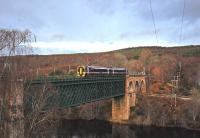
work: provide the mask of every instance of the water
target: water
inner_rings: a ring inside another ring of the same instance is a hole
[[[65,121],[60,121],[60,123],[56,126],[58,127],[51,127],[51,129],[46,129],[49,127],[46,127],[37,131],[30,136],[25,136],[24,138],[200,138],[200,131],[196,131],[179,128],[172,128],[150,127],[145,127],[133,125],[131,125],[113,124],[105,121],[94,120],[90,121],[82,120],[63,120]],[[24,123],[21,123],[13,122],[13,124],[7,124],[5,127],[4,133],[3,134],[0,130],[0,138],[23,138],[23,125],[20,125]]]
[[[178,128],[169,128],[149,127],[144,127],[132,125],[128,125],[112,124],[104,121],[92,120],[94,121],[78,120],[66,120],[61,122],[60,126],[56,133],[58,133],[56,135],[52,135],[51,137],[62,138],[200,138],[200,131],[195,131]]]

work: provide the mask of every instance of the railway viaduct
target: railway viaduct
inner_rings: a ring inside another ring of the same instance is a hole
[[[28,109],[26,108],[31,108],[31,104],[35,102],[36,98],[37,98],[35,93],[40,92],[44,85],[48,84],[46,88],[46,98],[42,99],[45,101],[45,109],[51,108],[55,102],[58,106],[64,108],[73,107],[92,102],[107,99],[112,99],[112,120],[128,120],[130,115],[130,107],[135,106],[136,97],[136,93],[147,93],[147,85],[146,76],[136,76],[126,75],[128,76],[108,77],[98,77],[76,78],[63,78],[65,79],[57,78],[41,78],[31,81],[28,85],[28,89],[24,90],[22,85],[23,81],[19,80],[12,82],[11,88],[12,94],[10,98],[9,106],[10,106],[9,112],[10,118],[23,117],[23,110]],[[5,88],[0,87],[1,91]],[[29,94],[28,98],[26,93],[30,93]],[[0,103],[2,100],[0,97]],[[1,80],[2,84],[4,82]]]
[[[44,110],[51,108],[55,103],[59,107],[66,108],[73,107],[92,102],[107,99],[112,99],[112,120],[116,122],[124,120],[128,120],[130,115],[130,107],[135,106],[136,97],[136,93],[147,93],[147,85],[146,76],[134,76],[128,75],[121,77],[99,77],[77,78],[41,78],[31,81],[24,86],[23,80],[9,81],[11,80],[6,81],[0,78],[0,91],[2,92],[5,90],[5,86],[10,88],[9,93],[0,93],[0,121],[6,120],[10,122],[5,129],[13,133],[5,133],[5,135],[9,134],[9,138],[22,137],[24,133],[24,128],[23,123],[24,113],[32,107],[32,105],[37,99],[36,93],[40,94],[46,84],[45,90],[46,89],[45,93],[46,97],[39,98],[46,103],[44,105]],[[9,107],[6,113],[2,114],[3,113],[5,98],[7,94],[9,96],[7,100],[9,101],[5,107]],[[19,120],[17,124],[19,125],[16,127],[16,120]]]

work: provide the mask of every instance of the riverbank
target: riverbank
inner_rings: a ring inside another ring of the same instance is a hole
[[[198,107],[192,100],[188,101],[185,101],[180,99],[176,99],[176,103],[175,104],[174,98],[166,97],[161,97],[163,98],[158,97],[146,96],[138,96],[136,106],[131,109],[131,115],[129,120],[127,121],[122,121],[118,123],[129,124],[133,124],[145,126],[153,126],[166,127],[170,127],[183,128],[193,130],[200,130],[200,115],[198,114],[199,110],[198,109],[194,109],[194,106]]]
[[[186,102],[180,99],[177,99],[176,103],[176,107],[174,104],[174,99],[169,97],[165,97],[159,98],[161,97],[143,96],[137,96],[136,106],[131,108],[130,116],[130,120],[112,120],[112,101],[110,100],[99,101],[92,103],[87,104],[77,107],[71,108],[66,110],[61,113],[62,119],[80,119],[93,120],[91,119],[105,120],[114,123],[134,125],[143,126],[152,126],[167,127],[171,127],[184,128],[192,130],[200,130],[200,118],[199,114],[196,114],[195,119],[194,121],[194,116],[193,109],[191,108],[193,103],[190,101]]]

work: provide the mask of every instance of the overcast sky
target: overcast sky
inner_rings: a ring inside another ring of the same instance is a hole
[[[181,23],[184,4],[184,0],[151,0],[153,13],[155,20],[155,26],[156,26],[158,42],[156,40],[155,31],[150,6],[150,0],[0,0],[0,28],[13,29],[28,29],[36,35],[37,41],[33,46],[37,48],[39,54],[69,53],[105,51],[126,47],[155,45],[170,46],[176,45],[199,44],[200,42],[200,0],[185,0],[185,8],[182,28],[182,38],[180,42]]]

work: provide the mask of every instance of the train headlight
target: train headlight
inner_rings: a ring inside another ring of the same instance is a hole
[[[81,66],[77,68],[77,76],[84,77],[86,75],[86,71],[84,66]]]

